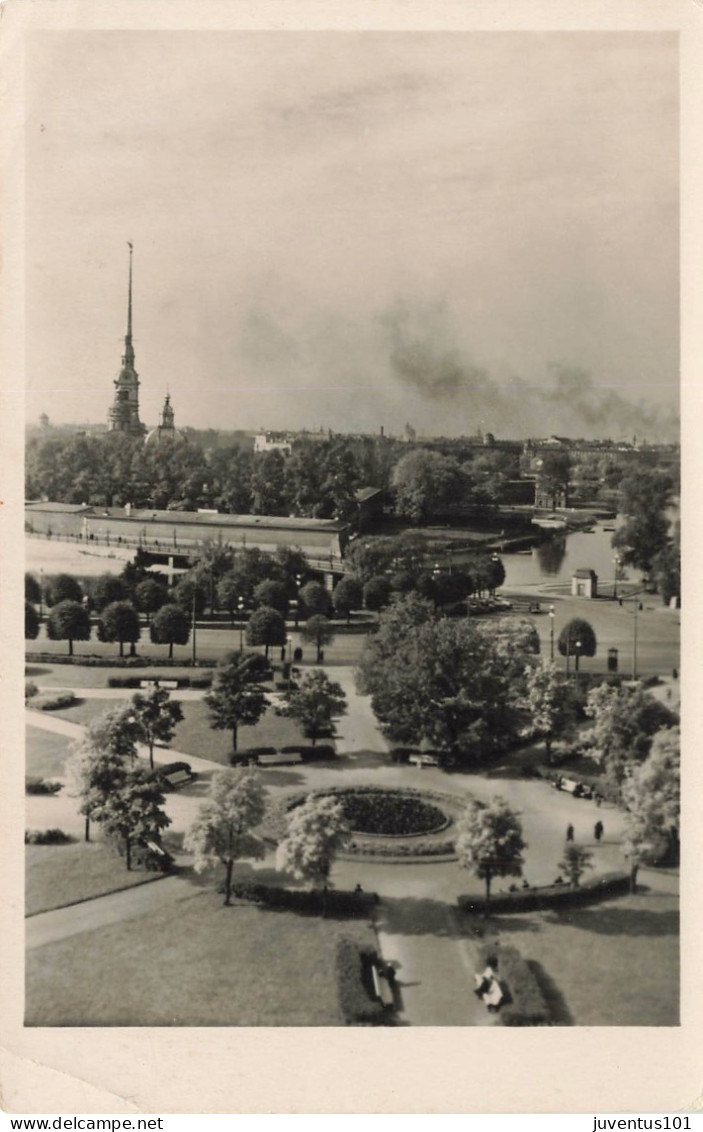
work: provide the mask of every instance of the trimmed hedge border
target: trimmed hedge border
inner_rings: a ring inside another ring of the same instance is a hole
[[[154,681],[165,681],[176,679],[178,688],[210,688],[212,681],[212,673],[207,673],[201,676],[181,676],[174,678],[164,674],[155,674],[149,677],[129,676],[122,677],[118,676],[108,677],[107,684],[108,688],[122,688],[139,690],[143,680],[148,679]]]
[[[50,696],[41,696],[33,697],[31,704],[32,709],[44,712],[65,709],[74,705],[78,702],[78,698],[73,691],[67,691]]]
[[[58,845],[72,843],[75,839],[63,831],[63,830],[56,828],[46,830],[25,830],[24,843],[34,845]]]
[[[241,882],[232,885],[232,895],[241,900],[307,913],[321,915],[323,911],[323,895],[320,889],[291,889],[280,886]],[[370,892],[360,893],[328,889],[326,900],[326,913],[331,916],[367,918],[371,916],[378,899],[377,894]],[[218,886],[218,892],[224,892],[224,883]]]
[[[336,963],[336,970],[339,1006],[345,1025],[387,1025],[389,1020],[382,1003],[371,996],[371,984],[370,967],[376,957],[375,953],[370,947],[361,947],[355,942],[345,937],[337,942]]]
[[[137,656],[120,657],[118,656],[106,657],[89,654],[82,655],[78,654],[73,655],[33,652],[25,652],[25,663],[76,665],[90,667],[133,668],[165,667],[198,668],[215,668],[218,662],[214,660],[196,660],[195,664],[190,660],[185,660]]]
[[[507,985],[508,999],[500,1008],[498,1017],[503,1026],[544,1026],[551,1025],[551,1014],[547,1003],[535,976],[526,961],[515,946],[496,944],[483,944],[480,950],[482,968],[492,960],[497,961],[498,981]]]
[[[462,913],[479,914],[505,912],[522,912],[581,905],[630,893],[630,874],[619,872],[611,872],[582,882],[579,887],[573,888],[567,884],[525,889],[519,889],[514,892],[499,893],[492,897],[488,905],[483,897],[461,896],[457,897],[457,906]]]
[[[25,779],[25,793],[28,795],[55,795],[63,788],[63,784],[59,782],[47,780],[40,776],[27,776]]]

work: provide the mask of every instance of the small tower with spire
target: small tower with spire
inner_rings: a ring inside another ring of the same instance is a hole
[[[139,418],[139,380],[135,365],[135,359],[132,336],[132,267],[133,245],[128,241],[129,253],[129,271],[127,329],[124,352],[119,376],[114,380],[115,392],[114,400],[108,415],[109,431],[116,431],[134,435],[143,435],[145,430]]]

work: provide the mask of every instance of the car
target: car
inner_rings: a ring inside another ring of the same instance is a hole
[[[434,755],[421,753],[422,754],[414,754],[409,757],[409,763],[420,768],[431,767],[440,767],[440,762],[438,757]]]
[[[492,603],[494,609],[501,610],[509,610],[513,608],[512,603],[506,599],[501,597],[495,597]]]

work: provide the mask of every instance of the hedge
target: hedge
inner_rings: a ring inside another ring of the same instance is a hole
[[[390,841],[379,844],[371,844],[365,845],[354,840],[344,848],[344,852],[362,856],[395,857],[420,857],[449,856],[456,858],[454,841],[436,841],[436,842],[416,840],[409,844],[404,843],[396,844]]]
[[[62,788],[62,783],[58,782],[48,781],[41,777],[29,776],[25,778],[25,792],[29,795],[53,795],[59,792]]]
[[[32,706],[34,710],[45,711],[49,711],[58,710],[70,707],[77,702],[77,698],[73,692],[68,691],[49,696],[38,696],[33,699]]]
[[[383,1025],[388,1023],[388,1016],[382,1003],[372,996],[372,986],[370,968],[376,956],[371,948],[361,946],[346,937],[337,942],[336,963],[336,970],[339,1006],[345,1025]]]
[[[291,889],[283,887],[254,883],[239,882],[232,885],[232,895],[242,900],[303,912],[321,915],[323,910],[323,895],[320,889]],[[328,915],[369,918],[379,897],[374,893],[343,891],[328,889],[326,900],[326,911]],[[220,884],[217,891],[224,891],[224,884]]]
[[[557,885],[535,888],[519,889],[513,892],[497,893],[487,905],[484,898],[476,896],[458,896],[457,901],[459,911],[472,914],[491,912],[522,912],[581,905],[629,893],[630,889],[630,874],[619,872],[613,872],[583,881],[579,887],[573,888],[567,884]]]
[[[26,830],[24,838],[25,844],[43,845],[51,845],[66,844],[72,842],[74,839],[62,830],[57,828],[45,830]]]
[[[497,962],[498,980],[508,991],[507,1000],[499,1009],[499,1020],[503,1026],[542,1026],[551,1024],[550,1010],[533,972],[518,950],[514,946],[496,944],[492,945],[484,944],[481,948],[481,966],[485,967],[490,961]]]
[[[107,686],[111,688],[117,688],[140,689],[142,681],[146,679],[153,681],[169,681],[175,679],[179,688],[210,688],[212,681],[212,673],[207,673],[200,676],[181,676],[174,678],[164,674],[155,674],[147,678],[136,676],[116,676],[108,677]]]
[[[195,665],[191,660],[187,660],[139,656],[128,656],[124,657],[114,656],[106,657],[93,654],[76,655],[59,654],[40,652],[25,652],[25,662],[30,663],[75,665],[90,667],[130,668],[164,667],[213,668],[217,666],[217,660],[196,660]]]

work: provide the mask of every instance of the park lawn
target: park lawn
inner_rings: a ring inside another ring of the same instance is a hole
[[[59,688],[107,688],[109,677],[123,677],[127,676],[152,680],[159,675],[166,679],[175,679],[181,677],[191,677],[195,674],[203,675],[211,670],[206,667],[194,669],[190,666],[158,667],[105,667],[76,664],[72,665],[29,662],[25,667],[25,676],[28,681],[39,682],[42,688],[54,687]],[[140,689],[123,689],[127,698]]]
[[[375,933],[366,921],[328,919],[241,904],[224,908],[221,896],[211,891],[201,891],[153,912],[30,950],[26,961],[26,1026],[342,1026],[335,974],[336,940],[343,935],[376,947]]]
[[[162,874],[134,868],[128,871],[123,860],[103,842],[87,842],[82,841],[63,845],[46,846],[30,845],[25,847],[25,915],[32,915],[161,878]]]
[[[25,730],[25,775],[33,777],[55,778],[64,774],[65,762],[69,755],[72,743],[71,739],[61,735],[45,731],[40,728],[28,725]]]
[[[76,703],[69,707],[59,709],[46,712],[44,714],[61,718],[80,725],[86,725],[98,716],[109,710],[119,710],[131,701],[132,692],[125,689],[125,699],[112,699],[90,698],[82,699],[78,695]]]
[[[676,894],[649,891],[563,912],[549,911],[497,917],[493,922],[499,929],[502,942],[516,945],[525,959],[536,965],[536,973],[549,997],[557,1024],[584,1026],[674,1026],[679,1025],[679,903]]]
[[[171,745],[176,751],[228,765],[233,752],[231,731],[215,730],[210,727],[210,716],[204,701],[187,701],[182,703],[184,717],[182,722],[177,725]],[[270,746],[276,748],[308,742],[297,724],[292,720],[275,715],[274,708],[270,708],[255,727],[243,726],[238,729],[238,752],[244,755],[249,748]]]

